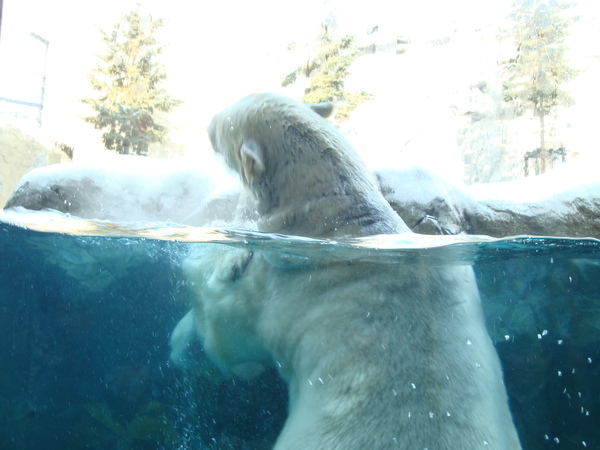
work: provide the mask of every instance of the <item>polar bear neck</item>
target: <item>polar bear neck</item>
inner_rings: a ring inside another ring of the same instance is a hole
[[[374,201],[366,196],[359,198],[352,194],[343,193],[325,196],[319,192],[299,198],[293,195],[286,195],[280,190],[277,199],[273,199],[268,191],[266,196],[257,192],[259,217],[258,226],[261,231],[323,238],[347,236],[362,236],[400,233],[409,231],[387,204]]]
[[[246,182],[257,201],[257,209],[260,217],[259,226],[260,231],[283,233],[315,237],[354,236],[401,233],[410,231],[399,216],[395,213],[381,194],[373,178],[349,142],[328,123],[319,118],[314,122],[307,122],[299,126],[285,126],[277,134],[271,128],[269,134],[264,134],[260,145],[265,154],[265,172],[258,182]]]

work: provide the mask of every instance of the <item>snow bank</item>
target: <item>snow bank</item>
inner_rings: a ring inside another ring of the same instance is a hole
[[[7,202],[6,208],[21,207],[32,210],[53,209],[87,219],[107,220],[117,222],[162,222],[198,226],[234,226],[246,229],[255,229],[254,205],[240,195],[239,180],[214,156],[210,154],[200,159],[157,160],[132,156],[113,156],[95,163],[86,162],[55,165],[33,170],[22,179]],[[502,237],[517,235],[534,235],[576,237],[600,237],[600,183],[596,183],[593,167],[572,165],[543,176],[512,182],[464,187],[457,185],[430,171],[420,167],[379,169],[373,172],[383,195],[413,231],[423,234],[472,234]]]
[[[164,160],[133,156],[112,155],[93,162],[86,162],[51,165],[31,171],[22,178],[6,204],[6,208],[21,206],[31,210],[52,209],[85,218],[125,222],[150,221],[172,222],[193,225],[205,225],[213,220],[229,220],[233,213],[238,193],[238,181],[214,156],[197,159],[182,159]],[[229,210],[223,209],[214,211],[208,206],[215,202],[233,205]]]

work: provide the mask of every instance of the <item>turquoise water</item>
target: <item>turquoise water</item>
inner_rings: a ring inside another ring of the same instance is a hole
[[[0,448],[7,449],[125,449],[227,449],[266,449],[272,446],[286,417],[286,386],[271,370],[251,381],[225,379],[207,364],[185,372],[169,363],[169,335],[180,318],[187,312],[187,288],[180,263],[192,246],[225,245],[253,248],[289,258],[365,259],[375,264],[408,263],[415,258],[435,266],[472,264],[478,281],[488,328],[502,361],[513,414],[524,448],[600,448],[600,241],[592,240],[524,237],[500,240],[478,237],[433,237],[389,236],[332,242],[226,230],[181,227],[162,224],[138,226],[84,221],[57,214],[0,214],[0,418]],[[202,348],[193,349],[201,361]]]

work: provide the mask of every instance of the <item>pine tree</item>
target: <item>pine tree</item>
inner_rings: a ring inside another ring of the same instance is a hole
[[[336,119],[341,120],[347,120],[350,116],[351,112],[362,103],[372,98],[367,92],[349,93],[344,90],[344,80],[349,73],[349,67],[362,52],[356,45],[354,38],[347,35],[337,39],[333,39],[328,32],[327,26],[323,25],[323,33],[316,57],[286,76],[281,82],[284,87],[295,82],[299,74],[311,79],[311,85],[305,91],[302,101],[309,103],[316,103],[328,101],[342,103],[336,112]]]
[[[505,101],[513,105],[517,114],[522,114],[529,110],[539,121],[540,147],[536,151],[530,152],[525,156],[525,174],[528,175],[527,155],[537,158],[538,162],[535,172],[542,173],[552,167],[554,155],[547,149],[546,142],[547,124],[545,119],[553,113],[557,113],[558,108],[572,106],[573,100],[569,93],[561,88],[565,83],[576,77],[577,71],[569,66],[565,56],[567,49],[565,42],[569,32],[569,28],[575,19],[567,17],[562,13],[572,5],[555,0],[518,0],[510,17],[513,23],[512,36],[516,45],[516,56],[503,64],[506,76],[503,88]]]
[[[93,124],[96,129],[105,130],[102,137],[105,148],[123,154],[147,155],[149,144],[162,140],[169,130],[164,126],[155,122],[156,111],[168,112],[183,102],[171,98],[165,90],[158,87],[166,78],[163,66],[154,60],[165,49],[156,40],[155,33],[162,25],[162,19],[154,20],[150,17],[142,17],[138,9],[127,14],[121,22],[116,23],[110,33],[101,30],[101,39],[105,43],[107,51],[105,55],[99,57],[102,61],[89,76],[93,89],[99,93],[99,98],[88,98],[81,100],[96,110],[96,115],[83,118],[87,122]]]

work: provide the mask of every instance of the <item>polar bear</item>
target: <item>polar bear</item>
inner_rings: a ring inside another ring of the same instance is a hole
[[[434,266],[420,259],[391,261],[339,260],[327,257],[309,259],[207,243],[191,253],[183,268],[194,290],[193,309],[173,332],[173,351],[176,355],[194,331],[201,337],[206,353],[225,374],[243,373],[248,364],[276,367],[289,385],[289,415],[275,446],[275,450],[338,449],[520,449],[519,441],[509,409],[498,357],[486,330],[475,277],[470,266]],[[273,94],[256,94],[215,116],[208,130],[214,147],[239,174],[244,187],[256,198],[260,230],[316,237],[353,236],[409,232],[405,225],[384,200],[354,149],[332,126],[304,105]]]
[[[410,232],[408,228],[380,193],[374,180],[355,150],[342,134],[319,114],[331,111],[321,105],[305,105],[284,97],[271,94],[254,94],[214,116],[208,128],[209,136],[214,150],[223,156],[227,164],[239,174],[243,185],[255,199],[259,218],[258,226],[261,231],[313,237],[358,236]]]

